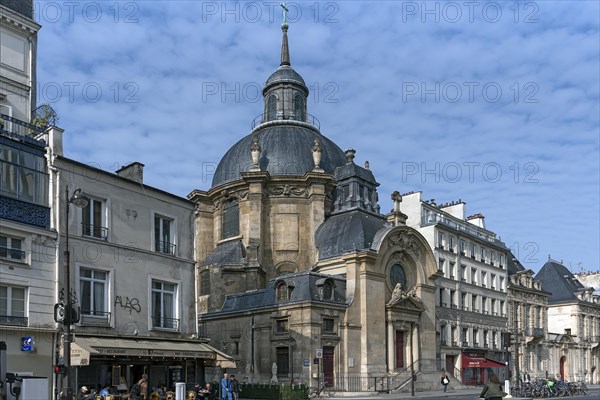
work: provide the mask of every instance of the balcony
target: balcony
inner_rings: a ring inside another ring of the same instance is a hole
[[[81,325],[92,326],[110,326],[111,317],[111,313],[102,311],[86,310],[81,310]]]
[[[473,347],[478,348],[480,347],[478,342],[474,342],[473,345]]]
[[[0,114],[0,135],[8,136],[13,139],[40,147],[44,147],[45,143],[36,139],[36,137],[44,132],[44,129],[39,127],[4,114]]]
[[[108,228],[95,225],[87,224],[82,223],[82,232],[84,236],[96,238],[103,240],[107,240],[108,234]]]
[[[155,244],[155,251],[161,253],[172,255],[175,255],[176,246],[175,244],[163,241],[157,241]]]
[[[448,303],[442,302],[441,305],[442,307],[447,308],[448,308]]]
[[[467,306],[463,306],[463,310],[465,311],[469,311],[469,307]]]
[[[275,124],[280,123],[284,121],[288,122],[293,121],[300,123],[308,124],[320,130],[320,123],[318,119],[314,116],[310,114],[306,113],[305,116],[305,120],[298,119],[293,115],[288,116],[278,115],[272,119],[268,119],[267,114],[261,114],[254,118],[251,124],[251,129],[253,130],[259,126],[263,124],[267,124],[271,123]]]
[[[158,316],[153,316],[152,319],[152,327],[154,328],[163,329],[178,330],[179,328],[179,319],[173,318],[166,318]]]
[[[14,261],[18,262],[23,263],[26,261],[26,252],[22,250],[18,249],[0,246],[0,259],[6,259],[4,260]]]
[[[458,305],[457,304],[453,304],[452,303],[451,308],[456,309],[458,309]]]
[[[21,317],[4,315],[0,315],[0,325],[22,326],[28,326],[28,318],[26,317]]]

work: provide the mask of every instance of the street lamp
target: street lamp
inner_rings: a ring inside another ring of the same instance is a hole
[[[88,204],[89,200],[79,188],[74,191],[70,198],[68,184],[65,189],[65,247],[64,254],[65,258],[66,292],[66,299],[65,314],[63,322],[63,360],[66,372],[65,377],[65,382],[67,399],[72,400],[72,390],[70,382],[71,352],[71,325],[74,314],[71,300],[70,283],[70,262],[69,239],[69,205],[72,204],[79,208],[85,208]]]

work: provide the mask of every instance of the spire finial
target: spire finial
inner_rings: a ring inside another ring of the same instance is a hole
[[[284,2],[279,5],[282,7],[283,17],[282,29],[283,35],[282,41],[281,58],[281,62],[280,66],[289,66],[291,65],[290,61],[289,48],[287,34],[288,27],[287,20],[287,12],[289,11]]]

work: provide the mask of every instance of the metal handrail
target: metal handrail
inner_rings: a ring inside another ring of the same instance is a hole
[[[175,255],[176,244],[175,246],[175,244],[164,241],[157,241],[155,244],[155,251],[158,252],[166,254]]]
[[[38,135],[44,132],[43,128],[37,126],[18,119],[5,114],[0,114],[0,132],[5,132],[27,137],[34,138]]]
[[[12,260],[24,261],[26,256],[26,252],[22,250],[3,246],[0,246],[0,258]]]
[[[282,116],[278,116],[274,119],[266,120],[266,114],[262,113],[257,116],[253,120],[251,124],[251,129],[255,129],[258,126],[264,123],[274,121],[294,121],[306,123],[313,126],[318,129],[320,129],[320,121],[316,117],[311,114],[307,113],[305,115],[305,120],[298,119],[293,116],[288,116],[286,117]]]
[[[175,329],[175,330],[179,329],[179,319],[173,318],[166,318],[158,316],[153,316],[152,319],[153,323],[153,327],[156,328]]]
[[[84,236],[86,236],[98,238],[105,240],[107,239],[108,235],[108,228],[92,224],[88,224],[82,223],[82,231]]]

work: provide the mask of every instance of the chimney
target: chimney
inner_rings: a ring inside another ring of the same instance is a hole
[[[485,226],[484,215],[480,213],[478,213],[471,216],[467,217],[467,221],[472,224],[485,229]]]
[[[143,172],[144,164],[136,161],[124,166],[115,172],[116,174],[121,177],[129,179],[135,181],[139,183],[143,183]]]
[[[64,130],[55,126],[50,126],[42,133],[37,136],[36,139],[45,141],[50,148],[52,152],[55,156],[63,156],[63,136]]]

